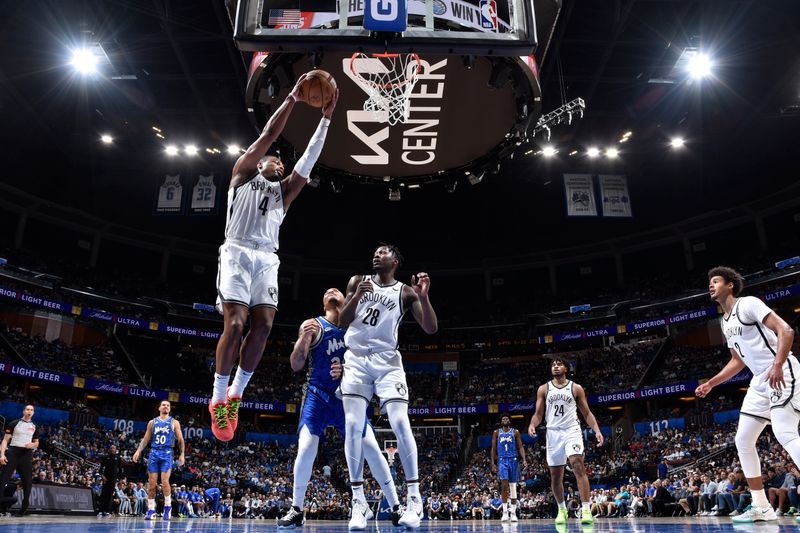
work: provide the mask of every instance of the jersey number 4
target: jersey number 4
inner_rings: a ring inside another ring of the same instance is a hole
[[[375,308],[368,308],[365,316],[361,323],[368,325],[373,326],[376,325],[380,314],[379,310]]]
[[[268,208],[268,202],[269,198],[266,196],[264,196],[259,204],[258,208],[261,212],[262,216],[265,216],[267,212]]]
[[[555,405],[554,416],[558,417],[564,415],[564,405]]]

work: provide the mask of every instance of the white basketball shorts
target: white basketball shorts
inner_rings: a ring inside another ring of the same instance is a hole
[[[392,402],[403,402],[407,404],[409,400],[407,383],[400,353],[395,350],[370,354],[365,356],[357,355],[348,349],[344,356],[343,374],[340,386],[340,392],[342,396],[355,396],[364,398],[369,403],[374,395],[378,395],[381,413],[385,413],[386,404]]]
[[[779,390],[770,388],[767,378],[768,370],[752,378],[739,414],[770,421],[770,410],[775,408],[790,407],[800,412],[800,384],[798,380],[800,376],[800,363],[794,355],[790,355],[783,366],[784,380],[785,386]]]
[[[278,303],[278,271],[280,262],[277,254],[266,249],[227,241],[219,249],[219,264],[217,280],[217,308],[221,311],[221,303],[233,303],[246,306],[251,309],[261,306],[267,306],[277,309]]]
[[[547,429],[546,438],[546,459],[549,467],[565,466],[568,461],[568,457],[575,455],[583,455],[584,451],[584,447],[583,434],[580,426],[574,426],[573,428],[565,429]]]

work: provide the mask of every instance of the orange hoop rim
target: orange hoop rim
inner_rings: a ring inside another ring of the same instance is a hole
[[[414,81],[419,73],[422,69],[421,61],[417,53],[410,53],[406,55],[412,56],[412,60],[417,63],[417,68],[414,76],[405,80],[401,83],[379,84],[365,78],[355,69],[354,64],[356,59],[368,55],[361,52],[356,52],[352,54],[350,61],[350,70],[361,82],[372,87],[382,89],[394,89],[402,87]],[[399,53],[373,53],[369,56],[379,59],[397,58],[403,55]]]

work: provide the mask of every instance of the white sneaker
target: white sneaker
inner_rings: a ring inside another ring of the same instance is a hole
[[[352,499],[352,505],[351,518],[348,525],[348,530],[364,530],[367,526],[367,514],[369,510],[367,503],[357,499]]]
[[[423,509],[421,499],[417,496],[409,496],[405,510],[399,521],[399,525],[403,526],[407,528],[415,529],[420,527],[420,522],[423,515]]]
[[[516,513],[517,512],[511,512],[509,513],[510,521],[513,522],[518,522],[518,517]]]
[[[729,515],[731,517],[737,516],[741,513],[737,510],[733,510]]]
[[[504,511],[501,517],[501,522],[505,522],[509,521],[509,515],[508,511]]]
[[[737,523],[750,523],[760,521],[774,521],[778,519],[773,509],[770,507],[763,509],[750,505],[741,514],[732,518],[732,522]]]
[[[374,514],[371,508],[368,506],[367,510],[366,519],[368,521],[372,520],[374,518]]]

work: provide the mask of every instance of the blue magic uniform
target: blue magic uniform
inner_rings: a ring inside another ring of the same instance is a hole
[[[510,428],[508,432],[503,431],[502,426],[498,431],[497,454],[498,452],[498,471],[500,480],[507,480],[511,483],[518,483],[519,475],[518,455],[514,428]]]
[[[173,448],[175,436],[175,432],[173,426],[173,417],[168,417],[165,421],[156,416],[153,422],[153,428],[151,442],[151,451],[148,460],[148,473],[162,473],[171,471],[173,463]]]
[[[298,430],[298,434],[303,426],[307,427],[311,435],[323,437],[326,428],[332,425],[343,437],[345,434],[345,421],[343,403],[335,394],[341,380],[335,380],[330,376],[331,365],[335,362],[342,363],[346,349],[344,342],[345,329],[340,328],[327,321],[323,316],[315,318],[321,329],[321,336],[309,347],[307,379]]]

